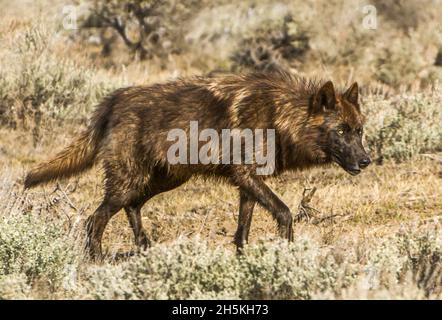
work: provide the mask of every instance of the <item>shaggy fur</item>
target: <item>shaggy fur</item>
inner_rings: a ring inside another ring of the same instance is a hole
[[[235,241],[239,249],[247,241],[254,205],[258,203],[272,213],[277,222],[282,237],[292,241],[292,216],[288,207],[264,183],[266,176],[256,176],[256,164],[245,165],[221,164],[168,164],[167,151],[174,141],[167,141],[167,134],[171,129],[180,128],[188,133],[190,121],[198,121],[199,129],[212,128],[221,134],[221,129],[276,129],[276,161],[273,175],[278,175],[287,170],[300,169],[336,162],[349,172],[355,174],[370,163],[360,142],[363,119],[358,103],[358,88],[356,83],[345,92],[335,92],[332,82],[316,82],[280,73],[258,73],[220,77],[182,79],[162,84],[124,88],[114,92],[97,107],[87,130],[72,144],[54,158],[30,171],[24,183],[27,188],[58,179],[73,176],[89,168],[98,161],[102,161],[105,174],[105,194],[102,204],[87,221],[88,245],[91,256],[95,258],[101,257],[101,238],[108,220],[124,207],[135,236],[136,243],[142,247],[149,246],[149,241],[141,223],[140,209],[147,200],[160,193],[176,188],[195,175],[220,178],[240,188],[240,212]]]

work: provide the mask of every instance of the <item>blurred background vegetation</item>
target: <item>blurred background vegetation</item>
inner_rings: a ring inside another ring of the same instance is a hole
[[[437,0],[353,1],[279,1],[257,0],[236,1],[220,0],[214,1],[172,0],[124,1],[89,1],[79,1],[81,8],[79,32],[74,39],[99,49],[100,55],[108,57],[106,65],[115,67],[141,60],[154,60],[149,63],[157,63],[163,68],[168,68],[178,59],[184,57],[189,67],[200,73],[207,73],[214,70],[227,71],[249,69],[268,70],[278,68],[288,69],[297,74],[319,74],[345,81],[351,75],[366,83],[373,81],[395,87],[417,83],[425,85],[441,77],[442,33],[440,19],[442,12],[441,2]],[[367,24],[370,15],[374,15],[373,25]]]
[[[67,119],[71,122],[84,124],[92,107],[106,94],[116,88],[127,85],[146,84],[186,76],[233,72],[285,70],[300,76],[330,79],[342,87],[357,80],[361,85],[370,120],[368,124],[369,144],[380,163],[385,157],[401,160],[419,153],[442,149],[441,130],[437,128],[441,118],[439,81],[442,77],[442,32],[441,28],[442,0],[376,1],[288,1],[248,0],[244,1],[148,0],[120,1],[78,0],[73,4],[48,0],[25,7],[26,1],[12,5],[0,0],[0,5],[7,13],[0,29],[3,45],[0,49],[2,65],[0,72],[0,123],[8,127],[22,127],[33,131],[36,145],[48,122],[60,125]],[[423,91],[431,96],[407,98],[405,93]],[[426,131],[417,130],[424,124]],[[30,15],[21,14],[20,8]]]

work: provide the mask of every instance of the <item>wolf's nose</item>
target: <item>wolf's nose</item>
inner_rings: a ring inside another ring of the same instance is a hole
[[[365,158],[359,161],[359,166],[362,168],[364,168],[368,166],[371,162],[372,161],[368,158]]]

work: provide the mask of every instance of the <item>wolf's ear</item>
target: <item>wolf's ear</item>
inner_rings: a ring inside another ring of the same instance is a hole
[[[354,82],[344,94],[344,98],[353,104],[357,105],[358,103],[358,91],[359,91],[357,82]]]
[[[330,81],[329,81],[324,84],[314,96],[312,108],[314,112],[320,112],[326,110],[331,110],[335,109],[336,101],[334,86],[332,82]]]

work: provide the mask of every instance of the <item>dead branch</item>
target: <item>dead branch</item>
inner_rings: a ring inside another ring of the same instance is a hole
[[[301,201],[298,207],[298,214],[294,218],[294,222],[300,222],[303,220],[314,225],[318,225],[323,222],[328,221],[333,221],[335,218],[348,216],[350,214],[338,214],[324,215],[318,210],[312,207],[310,203],[317,189],[316,186],[312,188],[304,188]]]
[[[442,164],[442,156],[439,156],[435,154],[422,154],[422,156],[423,156],[430,159],[435,161],[440,164]]]

